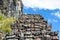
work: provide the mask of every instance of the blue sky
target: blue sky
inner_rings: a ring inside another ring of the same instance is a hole
[[[52,31],[59,31],[59,36],[60,34],[60,0],[22,0],[24,6],[23,11],[25,14],[38,14],[42,15],[45,19],[46,20],[48,20],[48,24],[52,24]]]

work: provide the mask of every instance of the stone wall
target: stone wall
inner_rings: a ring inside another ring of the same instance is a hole
[[[59,39],[58,34],[58,32],[52,32],[52,25],[48,25],[48,22],[45,20],[44,19],[41,15],[37,14],[31,14],[33,15],[29,14],[24,14],[20,17],[22,18],[19,18],[11,28],[12,28],[12,31],[16,29],[17,31],[18,29],[17,33],[15,30],[15,33],[13,32],[15,34],[20,34],[20,37],[24,39],[25,40],[59,40],[58,37]],[[18,33],[18,32],[19,32],[20,33]]]

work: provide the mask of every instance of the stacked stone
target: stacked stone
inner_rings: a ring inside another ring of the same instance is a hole
[[[20,37],[21,39],[26,40],[58,40],[58,32],[52,32],[52,26],[47,24],[49,23],[45,20],[44,19],[41,15],[35,14],[23,14],[22,17],[17,20],[14,27],[12,26],[13,31],[17,32],[15,33],[16,35],[19,31]]]

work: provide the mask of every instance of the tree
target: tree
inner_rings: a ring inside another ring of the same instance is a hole
[[[2,40],[2,38],[4,35],[3,34],[7,32],[11,32],[12,30],[10,26],[10,24],[11,24],[17,19],[14,17],[7,18],[2,14],[0,12],[0,40]]]

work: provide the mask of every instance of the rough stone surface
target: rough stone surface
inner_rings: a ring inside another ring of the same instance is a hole
[[[48,25],[48,22],[46,20],[44,20],[44,18],[41,15],[38,14],[24,14],[22,15],[22,10],[23,10],[22,8],[23,8],[23,6],[21,0],[0,0],[0,10],[5,16],[7,16],[7,17],[11,17],[11,16],[18,17],[18,20],[17,20],[11,25],[11,28],[12,28],[12,32],[8,34],[6,34],[6,37],[5,38],[7,40],[8,38],[9,40],[59,40],[59,37],[58,37],[58,32],[52,32],[52,25]],[[21,15],[22,15],[22,16]],[[9,35],[9,36],[8,36]]]
[[[8,17],[15,16],[16,17],[21,16],[22,12],[23,4],[22,6],[22,1],[20,0],[0,0],[0,10],[4,15]]]

